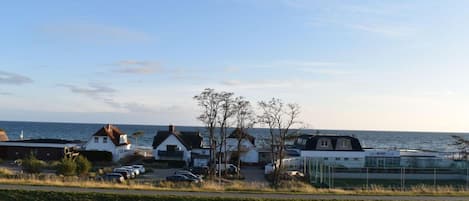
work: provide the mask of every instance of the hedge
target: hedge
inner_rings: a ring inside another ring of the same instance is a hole
[[[111,162],[113,158],[112,153],[107,151],[103,151],[85,150],[80,150],[79,152],[82,156],[86,157],[89,161],[94,162]]]

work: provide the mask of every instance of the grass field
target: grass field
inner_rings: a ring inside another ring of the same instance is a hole
[[[119,195],[113,194],[91,193],[52,192],[36,191],[7,190],[6,190],[0,190],[0,200],[5,201],[301,201],[296,199],[268,199],[260,198],[256,199],[252,198],[223,198],[221,197],[215,198],[180,196],[157,196],[135,195]],[[352,200],[336,200],[339,201],[354,201]],[[307,199],[313,201],[322,201],[320,200],[315,200]]]
[[[355,195],[432,195],[469,196],[469,192],[464,189],[455,188],[448,186],[439,186],[437,187],[425,185],[419,185],[406,189],[406,191],[400,191],[400,189],[390,189],[377,185],[371,185],[369,189],[349,189],[351,190],[338,189],[316,188],[306,183],[300,182],[286,182],[278,188],[273,188],[263,183],[255,183],[238,181],[221,185],[216,182],[206,182],[202,184],[173,183],[169,182],[163,182],[156,184],[140,184],[131,182],[126,184],[120,184],[90,181],[50,180],[52,179],[12,179],[0,178],[0,184],[11,184],[47,186],[60,186],[69,187],[92,188],[115,189],[151,190],[176,191],[212,192],[245,192],[268,193],[281,193],[294,194],[298,193],[319,194]]]

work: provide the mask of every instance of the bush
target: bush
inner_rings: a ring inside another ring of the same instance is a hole
[[[103,161],[108,162],[112,161],[112,159],[113,157],[111,152],[105,151],[100,151],[86,150],[82,150],[78,152],[80,153],[79,154],[87,158],[89,161],[94,162]]]
[[[86,158],[85,157],[80,155],[80,156],[77,157],[75,161],[76,165],[77,166],[76,171],[78,175],[84,175],[88,173],[91,170],[92,166],[91,162]]]
[[[40,173],[40,172],[44,165],[43,166],[44,162],[40,160],[39,160],[32,154],[30,154],[30,155],[23,159],[22,159],[21,163],[23,171],[27,172],[28,173]]]
[[[61,174],[65,176],[71,176],[76,175],[77,165],[73,160],[66,158],[65,158],[61,160],[57,167],[57,174]]]

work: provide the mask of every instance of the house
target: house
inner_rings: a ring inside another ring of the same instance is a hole
[[[133,154],[133,151],[130,143],[127,138],[127,135],[115,126],[108,124],[107,125],[98,130],[95,134],[92,135],[84,146],[85,150],[106,151],[111,152],[113,156],[113,161],[117,161],[126,156]]]
[[[0,128],[0,141],[8,141],[9,139],[7,135],[6,131]]]
[[[357,168],[364,167],[365,163],[365,153],[358,139],[354,137],[349,136],[327,135],[312,135],[308,136],[303,136],[296,141],[295,144],[301,145],[300,150],[300,157],[306,157],[311,158],[317,160],[321,160],[324,164],[341,167],[353,168]]]
[[[209,151],[202,147],[202,142],[203,138],[199,132],[176,131],[175,125],[169,125],[167,131],[158,131],[154,138],[152,146],[153,148],[153,155],[155,160],[166,161],[179,161],[185,163],[186,166],[190,164],[193,158],[195,157],[198,159],[194,161],[196,161],[197,165],[203,166],[203,163],[207,164]]]
[[[59,160],[65,157],[73,157],[79,155],[76,151],[78,147],[81,142],[77,141],[73,141],[58,139],[31,139],[27,140],[7,141],[0,141],[0,158],[10,160],[22,159],[32,154],[40,160],[50,161],[55,160]]]
[[[365,166],[367,167],[380,168],[387,168],[400,167],[400,151],[396,149],[365,149]]]
[[[259,153],[256,148],[255,143],[255,137],[249,135],[246,131],[242,131],[238,127],[226,138],[226,146],[228,161],[237,161],[239,156],[241,162],[245,163],[256,164],[259,162]],[[237,156],[238,152],[238,142],[240,139],[240,154],[241,155]]]

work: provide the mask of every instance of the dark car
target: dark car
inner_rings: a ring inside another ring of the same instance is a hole
[[[128,170],[122,169],[118,168],[120,169],[114,169],[113,173],[118,173],[122,175],[126,180],[132,178],[131,172]]]
[[[203,182],[203,181],[202,177],[194,174],[188,171],[176,171],[174,175],[181,175],[186,177],[190,179],[194,179],[200,181],[198,182]]]
[[[124,181],[124,177],[119,173],[108,173],[106,174],[99,179],[102,181],[110,182],[123,183]]]
[[[166,177],[166,181],[177,182],[191,182],[198,183],[199,181],[200,180],[190,178],[186,176],[182,175],[174,175]]]
[[[194,174],[199,175],[208,175],[209,169],[207,166],[202,166],[204,167],[193,167],[188,170]]]

